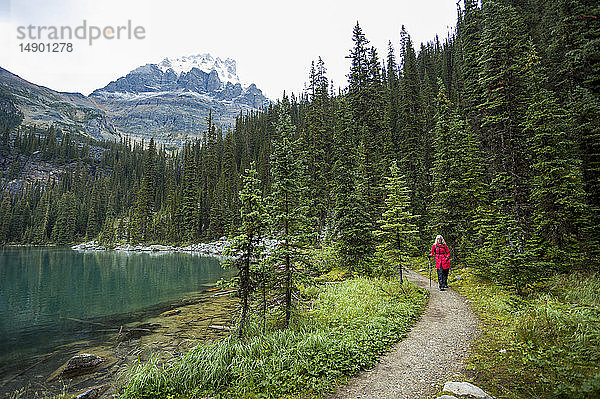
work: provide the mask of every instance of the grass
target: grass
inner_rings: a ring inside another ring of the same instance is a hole
[[[181,358],[167,363],[161,363],[155,358],[148,362],[134,365],[119,397],[123,399],[160,398],[192,398],[210,395],[219,398],[318,398],[331,391],[338,384],[359,371],[373,366],[379,356],[383,354],[396,342],[405,337],[411,325],[418,319],[427,301],[426,292],[411,284],[405,284],[401,291],[397,280],[377,278],[357,278],[303,290],[302,295],[312,297],[307,305],[297,311],[289,328],[284,330],[274,328],[263,334],[255,332],[242,341],[233,337],[208,345],[200,344]],[[253,331],[258,331],[259,320]]]
[[[576,273],[556,276],[536,286],[523,298],[510,291],[478,276],[470,268],[461,268],[451,271],[449,285],[472,301],[471,306],[483,323],[483,333],[477,341],[469,361],[469,371],[475,383],[499,398],[600,398],[600,275],[592,273]]]

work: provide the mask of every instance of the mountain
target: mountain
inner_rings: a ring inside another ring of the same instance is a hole
[[[234,125],[236,117],[241,113],[264,108],[272,103],[255,84],[243,85],[237,74],[235,60],[215,58],[208,54],[163,59],[159,64],[145,64],[86,96],[79,93],[62,93],[31,83],[0,67],[0,119],[16,124],[21,120],[26,125],[48,126],[53,124],[63,129],[74,130],[97,138],[115,139],[123,135],[145,140],[152,135],[158,143],[180,145],[186,140],[199,137],[206,129],[209,111],[212,111],[214,123],[224,129]]]
[[[216,124],[225,128],[234,124],[237,115],[269,106],[270,101],[254,83],[244,87],[237,75],[235,60],[229,59],[213,58],[209,53],[175,58],[166,58],[157,64],[146,64],[135,69],[126,75],[91,93],[89,97],[111,116],[111,120],[122,134],[139,137],[155,136],[162,142],[178,144],[188,137],[198,135],[207,128],[207,119],[211,110]]]
[[[54,125],[62,129],[72,130],[98,138],[105,139],[114,139],[118,137],[118,133],[103,110],[99,109],[95,101],[79,93],[62,93],[31,83],[0,67],[0,119],[8,121],[11,126],[21,122],[26,125],[48,126]]]

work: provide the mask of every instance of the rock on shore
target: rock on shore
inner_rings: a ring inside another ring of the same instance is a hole
[[[91,250],[109,250],[133,252],[147,252],[151,253],[166,252],[181,252],[196,253],[209,256],[224,256],[225,251],[230,244],[226,237],[221,237],[219,240],[208,243],[198,243],[180,247],[155,244],[147,246],[140,245],[118,244],[113,248],[108,248],[101,245],[95,240],[75,245],[71,247],[74,250],[86,251]],[[267,251],[272,251],[277,245],[277,240],[264,239],[263,243]]]

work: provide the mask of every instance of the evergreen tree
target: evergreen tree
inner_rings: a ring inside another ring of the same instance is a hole
[[[600,258],[600,96],[592,94],[590,90],[577,86],[568,104],[571,117],[571,130],[578,145],[581,156],[583,180],[583,185],[586,195],[589,215],[588,238],[587,252],[595,258],[595,264]]]
[[[400,283],[403,283],[402,267],[407,264],[409,255],[414,251],[414,247],[418,231],[417,227],[414,223],[415,218],[410,211],[410,201],[409,192],[404,178],[400,173],[395,160],[390,167],[390,177],[385,178],[387,181],[385,186],[387,194],[385,201],[385,209],[379,222],[379,228],[375,233],[379,243],[379,248],[389,259],[391,263],[397,265],[399,271]]]
[[[366,182],[364,175],[364,144],[359,158],[355,145],[351,140],[354,125],[344,97],[339,99],[338,120],[334,136],[336,150],[336,157],[333,170],[335,178],[334,193],[335,206],[334,210],[335,218],[334,222],[336,242],[336,247],[342,267],[351,271],[357,271],[364,266],[364,262],[373,252],[374,247],[372,232],[373,228],[364,189]],[[361,168],[363,173],[359,174]],[[362,169],[359,164],[363,165]]]
[[[416,222],[420,232],[419,237],[421,246],[424,245],[427,218],[426,211],[426,200],[429,196],[429,182],[427,157],[431,150],[431,145],[424,132],[423,109],[416,55],[409,35],[403,27],[401,32],[402,40],[402,77],[400,81],[402,129],[401,136],[401,146],[397,155],[402,173],[405,177],[411,194],[411,204],[414,214],[419,215]]]
[[[34,213],[34,217],[36,221],[34,235],[34,242],[40,244],[44,244],[48,242],[54,217],[53,213],[52,192],[48,187],[42,195]]]
[[[277,126],[277,138],[271,158],[271,170],[273,182],[271,198],[271,212],[273,219],[273,230],[280,242],[275,254],[276,262],[284,267],[281,276],[284,295],[284,309],[285,313],[284,324],[287,328],[291,317],[292,303],[292,292],[299,269],[300,263],[304,262],[304,253],[312,231],[307,231],[311,225],[308,215],[308,209],[305,198],[307,174],[303,161],[304,157],[301,150],[301,141],[291,120],[291,107],[285,96],[279,108],[279,120]]]
[[[539,271],[529,263],[532,258],[532,238],[530,197],[531,179],[531,152],[528,146],[529,142],[524,134],[522,124],[528,100],[527,77],[523,72],[526,67],[527,44],[525,38],[525,26],[514,8],[503,3],[487,0],[482,6],[482,22],[480,67],[479,82],[485,95],[479,109],[482,115],[481,122],[482,144],[489,158],[488,174],[491,182],[490,191],[492,217],[488,219],[493,226],[480,226],[487,243],[479,251],[487,251],[487,256],[480,255],[490,261],[483,269],[495,268],[496,278],[516,288],[520,294],[524,286],[539,278]]]
[[[331,108],[328,90],[329,85],[323,60],[319,58],[315,66],[314,61],[311,67],[308,90],[308,104],[306,104],[306,128],[303,134],[307,167],[310,179],[308,184],[308,188],[311,194],[309,198],[310,204],[310,214],[317,224],[316,229],[323,230],[329,207],[329,194],[331,190],[330,180],[331,170],[331,157],[333,134]]]
[[[55,242],[59,244],[64,244],[71,243],[75,241],[76,224],[77,200],[73,192],[66,192],[61,197],[58,203],[58,210],[56,223],[53,228],[52,237]]]
[[[10,196],[8,192],[4,192],[2,198],[0,205],[0,244],[4,244],[9,242],[10,240],[11,215],[12,211]]]
[[[151,238],[152,224],[152,219],[154,208],[155,186],[155,147],[153,138],[151,137],[144,161],[144,172],[137,195],[135,208],[133,216],[134,220],[133,235],[134,242],[145,242]]]
[[[526,115],[525,124],[526,131],[529,135],[533,154],[533,172],[531,198],[534,216],[533,221],[536,235],[539,242],[538,257],[555,267],[567,270],[568,265],[580,260],[582,252],[584,217],[589,214],[582,182],[581,163],[574,150],[576,147],[569,133],[569,118],[567,112],[559,106],[552,93],[540,87],[539,83],[532,84],[534,94]],[[537,71],[539,62],[532,51],[529,56],[533,59],[531,64],[533,83],[542,81]]]
[[[241,224],[227,251],[229,255],[235,257],[227,263],[236,267],[239,272],[239,286],[238,291],[242,304],[238,334],[241,338],[245,333],[249,317],[250,303],[250,296],[255,288],[256,280],[260,279],[263,285],[263,317],[265,317],[266,309],[266,301],[265,276],[257,276],[263,253],[262,239],[266,232],[268,225],[268,218],[254,162],[251,167],[242,178],[242,188],[239,193],[240,203],[240,216]]]
[[[185,241],[190,242],[198,237],[197,231],[198,219],[198,204],[197,189],[196,168],[194,160],[193,148],[187,144],[184,150],[183,165],[182,190],[182,205],[181,210],[182,230],[182,236]]]
[[[386,95],[381,74],[382,69],[378,57],[376,49],[372,47],[367,47],[368,41],[357,22],[353,32],[353,38],[354,46],[350,53],[351,63],[347,99],[352,118],[356,126],[353,132],[356,136],[355,141],[363,140],[365,147],[366,164],[365,162],[367,183],[365,187],[366,193],[365,199],[369,205],[368,210],[373,218],[379,213],[382,202],[381,188],[382,178],[387,172],[387,162],[390,156],[392,141],[390,126],[386,118]]]
[[[433,235],[440,234],[444,236],[446,241],[454,251],[454,255],[459,257],[472,251],[475,245],[472,241],[475,233],[475,221],[477,217],[476,213],[482,200],[483,192],[483,167],[479,150],[479,141],[463,118],[453,112],[443,84],[440,79],[439,84],[437,122],[433,137],[434,151],[432,170],[432,192],[429,211]]]

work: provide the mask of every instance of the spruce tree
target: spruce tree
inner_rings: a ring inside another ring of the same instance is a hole
[[[274,255],[276,263],[282,266],[282,270],[280,278],[284,296],[284,326],[288,325],[291,317],[292,305],[292,292],[301,265],[304,261],[306,247],[311,237],[311,223],[309,218],[305,195],[306,191],[307,177],[302,150],[301,141],[291,120],[291,108],[288,100],[285,96],[280,104],[277,128],[277,140],[274,144],[274,149],[271,156],[272,192],[270,199],[271,213],[273,220],[272,228],[280,243]]]
[[[444,85],[440,79],[438,83],[440,87],[438,98],[437,124],[433,133],[433,162],[431,171],[432,179],[432,190],[431,199],[428,211],[430,216],[431,235],[442,234],[456,256],[460,257],[469,253],[474,248],[473,238],[475,231],[476,214],[484,194],[483,186],[484,170],[479,149],[479,141],[465,120],[452,110]]]
[[[429,185],[428,166],[426,161],[431,145],[424,131],[423,107],[417,65],[417,61],[411,38],[403,27],[401,34],[402,38],[402,77],[400,81],[402,129],[401,134],[401,144],[397,157],[402,174],[405,175],[411,196],[411,204],[413,212],[419,216],[416,221],[420,232],[419,237],[422,246],[424,241],[427,220],[426,211],[426,199],[429,195]]]
[[[378,241],[378,247],[389,259],[391,263],[397,266],[399,273],[400,283],[403,283],[402,267],[407,264],[409,255],[414,251],[418,230],[414,222],[416,217],[410,212],[410,199],[409,192],[404,178],[400,172],[395,160],[390,167],[390,177],[387,177],[385,187],[387,195],[385,201],[385,209],[379,222],[379,229],[375,231],[375,235]]]
[[[532,100],[527,112],[524,125],[531,142],[530,146],[533,152],[531,201],[533,209],[533,221],[536,237],[539,242],[538,257],[544,264],[549,264],[555,268],[565,270],[575,261],[580,261],[584,239],[585,218],[589,213],[584,192],[581,162],[575,150],[576,146],[569,131],[569,117],[567,112],[559,106],[552,93],[542,88],[539,82],[543,81],[539,72],[539,61],[533,48],[530,52],[531,61],[529,67],[532,80],[531,90],[533,94]]]
[[[524,71],[526,67],[527,45],[525,37],[525,27],[520,16],[512,6],[496,1],[488,1],[483,4],[482,13],[481,53],[479,63],[479,84],[485,94],[479,108],[481,115],[481,140],[489,161],[487,171],[489,176],[492,217],[488,219],[492,225],[477,226],[485,233],[486,245],[480,248],[482,258],[487,259],[490,263],[480,263],[486,271],[491,268],[497,279],[516,288],[519,293],[528,284],[540,277],[539,271],[531,262],[533,256],[531,242],[532,237],[530,197],[531,181],[531,154],[528,141],[522,127],[529,95],[527,88],[528,79]]]
[[[77,200],[73,192],[66,192],[61,197],[58,204],[58,208],[57,219],[52,232],[53,241],[59,244],[65,244],[74,242],[76,237],[75,237],[77,217]]]
[[[135,242],[145,242],[151,238],[152,226],[152,217],[154,212],[155,182],[155,147],[153,138],[151,138],[149,144],[148,149],[145,155],[144,164],[143,175],[137,195],[134,213],[134,218],[133,237]]]
[[[364,163],[364,146],[352,141],[354,126],[351,113],[343,96],[339,101],[337,121],[334,137],[336,151],[335,162],[333,168],[335,177],[333,190],[334,194],[334,227],[336,240],[335,247],[338,254],[342,268],[355,272],[364,269],[365,261],[373,254],[374,246],[372,231],[373,227],[368,202],[365,196],[365,187],[366,183]],[[362,148],[359,154],[356,147]],[[359,170],[363,171],[359,175]]]
[[[198,238],[197,230],[198,222],[198,198],[197,194],[198,190],[196,171],[196,165],[194,160],[193,147],[188,145],[184,148],[183,165],[183,173],[181,186],[182,194],[181,219],[182,221],[182,238],[187,242],[191,242]]]
[[[574,91],[571,98],[567,104],[571,114],[570,124],[575,140],[578,144],[579,152],[581,156],[583,180],[583,186],[586,193],[589,215],[589,224],[587,228],[587,253],[595,258],[596,264],[600,258],[600,96],[594,94],[589,90],[578,86]]]
[[[331,154],[333,143],[333,123],[332,112],[328,90],[329,85],[323,60],[319,57],[317,63],[312,64],[309,78],[308,95],[306,107],[306,127],[303,132],[307,169],[310,178],[308,188],[311,194],[309,198],[310,204],[310,214],[317,224],[316,229],[323,230],[328,211],[331,186],[330,182],[332,158]]]
[[[241,223],[236,236],[232,238],[231,244],[227,250],[228,255],[234,258],[226,262],[238,268],[239,284],[238,292],[241,302],[241,311],[238,336],[242,337],[246,332],[250,308],[250,296],[256,287],[257,279],[263,283],[263,311],[266,311],[266,291],[264,286],[266,282],[264,276],[258,276],[264,250],[262,240],[267,231],[268,225],[268,217],[258,178],[255,164],[253,162],[251,167],[242,178],[242,188],[239,193],[240,207],[240,217]]]
[[[12,209],[10,196],[8,192],[4,192],[2,198],[0,205],[0,244],[5,244],[10,241],[10,237],[11,219]]]

